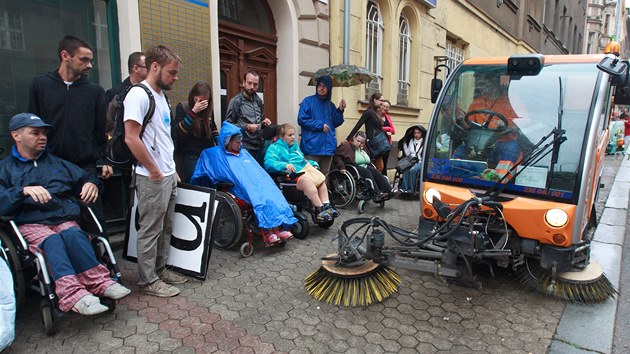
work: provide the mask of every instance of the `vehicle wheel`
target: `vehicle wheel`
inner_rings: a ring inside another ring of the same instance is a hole
[[[53,311],[51,304],[45,299],[43,299],[40,304],[40,307],[42,319],[42,323],[43,323],[46,335],[51,336],[55,334]]]
[[[240,248],[240,253],[242,257],[246,258],[250,257],[253,253],[253,244],[248,243],[250,242],[246,242],[242,244]]]
[[[353,177],[348,172],[344,173],[337,170],[335,171],[331,171],[327,177],[327,181],[326,181],[329,192],[331,202],[337,207],[342,208],[352,203],[356,195],[356,185]]]
[[[220,191],[216,191],[216,198],[218,205],[214,218],[212,227],[213,243],[214,247],[221,249],[233,249],[245,241],[245,237],[243,230],[243,218],[242,213],[239,207],[232,197],[227,193]]]
[[[304,217],[300,215],[300,216],[296,215],[298,222],[293,225],[292,226],[290,231],[293,233],[294,237],[298,238],[299,239],[305,239],[308,235],[310,231],[310,226],[307,218]]]
[[[365,212],[365,208],[366,202],[365,200],[360,200],[358,204],[357,210],[359,214],[363,214]]]
[[[16,310],[20,310],[24,303],[26,296],[26,284],[24,272],[20,258],[14,245],[9,235],[4,230],[0,230],[0,240],[5,253],[7,254],[9,268],[12,272],[16,304]]]

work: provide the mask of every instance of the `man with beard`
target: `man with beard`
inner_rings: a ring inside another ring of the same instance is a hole
[[[174,146],[171,137],[171,110],[164,91],[170,90],[177,79],[181,63],[180,57],[168,47],[160,45],[147,50],[145,60],[148,71],[146,79],[140,83],[148,89],[155,102],[155,110],[147,124],[143,128],[143,120],[150,107],[150,97],[143,87],[133,87],[126,96],[124,102],[124,116],[125,142],[137,161],[133,169],[135,176],[135,188],[138,201],[138,217],[137,256],[139,272],[139,285],[141,293],[161,297],[173,297],[181,291],[172,285],[185,283],[187,279],[165,268],[171,237],[176,193],[177,177],[173,158]]]
[[[242,146],[260,163],[264,157],[260,154],[264,143],[262,137],[262,129],[271,124],[270,119],[263,117],[263,104],[262,100],[257,93],[259,82],[259,76],[255,71],[250,71],[245,74],[242,84],[242,91],[231,99],[226,112],[226,120],[231,123],[241,128],[243,132]]]
[[[58,46],[58,55],[60,62],[58,70],[34,78],[29,89],[28,112],[44,118],[46,123],[51,125],[56,129],[49,135],[49,145],[51,153],[78,166],[89,173],[101,175],[104,180],[112,176],[113,170],[111,166],[105,164],[106,139],[105,124],[107,106],[105,92],[102,87],[89,81],[87,76],[93,65],[93,50],[88,43],[76,37],[68,35],[61,40]],[[102,204],[99,197],[96,203],[92,206],[101,224],[105,226]],[[97,165],[102,165],[101,170],[97,173]]]

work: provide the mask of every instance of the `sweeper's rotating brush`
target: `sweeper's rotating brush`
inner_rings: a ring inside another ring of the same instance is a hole
[[[538,267],[525,266],[519,277],[522,283],[533,290],[570,303],[588,304],[601,303],[616,295],[617,291],[613,285],[605,275],[600,264],[592,259],[587,267],[579,271],[564,272],[556,274],[555,279]]]
[[[339,264],[338,259],[334,259],[338,255],[330,255],[323,259],[320,268],[305,279],[305,287],[308,293],[320,301],[335,305],[350,307],[370,305],[374,302],[379,302],[397,292],[400,282],[400,276],[394,271],[371,261],[367,261],[360,266],[348,267]]]

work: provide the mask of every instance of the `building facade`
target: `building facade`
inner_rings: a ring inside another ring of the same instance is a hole
[[[585,32],[585,40],[584,51],[589,54],[598,53],[602,53],[613,38],[621,44],[621,57],[626,58],[628,51],[627,31],[628,25],[627,10],[625,6],[625,1],[609,0],[591,0],[588,2],[587,15],[587,20]]]
[[[330,41],[331,63],[342,63],[344,50],[349,50],[349,63],[364,66],[377,75],[378,79],[369,85],[338,89],[333,92],[335,102],[343,95],[349,104],[346,113],[347,122],[341,129],[341,139],[350,131],[367,105],[367,100],[372,92],[379,91],[392,102],[391,114],[398,131],[393,140],[401,137],[407,127],[416,123],[428,123],[433,105],[430,101],[430,84],[436,64],[446,63],[451,70],[466,58],[485,56],[501,56],[537,52],[548,54],[582,53],[584,27],[586,22],[586,0],[500,0],[494,1],[438,0],[366,0],[350,2],[350,48],[344,48],[344,24],[346,0],[330,0],[331,37]],[[446,72],[442,69],[437,76],[444,79]]]
[[[581,53],[588,45],[583,38],[587,32],[606,33],[606,16],[610,1],[602,0],[553,0],[91,0],[0,0],[0,64],[6,72],[0,88],[0,144],[6,157],[13,143],[7,130],[8,121],[13,115],[26,109],[28,100],[28,88],[33,77],[58,68],[57,43],[65,34],[72,34],[87,40],[94,48],[95,65],[88,79],[108,89],[127,77],[127,58],[130,53],[158,44],[170,46],[182,56],[184,62],[179,81],[169,95],[172,105],[185,100],[190,89],[196,81],[209,81],[213,89],[213,107],[217,123],[224,114],[229,99],[238,93],[243,75],[249,70],[256,70],[261,76],[260,94],[265,101],[265,116],[278,123],[296,123],[300,100],[316,91],[306,83],[317,69],[340,63],[347,57],[348,63],[367,67],[379,78],[370,84],[332,90],[335,104],[343,97],[347,100],[346,122],[339,131],[338,140],[344,139],[367,106],[367,99],[372,92],[381,91],[392,103],[391,113],[397,130],[394,140],[398,139],[409,125],[428,122],[433,106],[430,101],[430,84],[436,64],[445,63],[452,69],[466,58],[482,56],[507,56],[513,54],[536,52],[548,54]],[[595,9],[603,15],[602,29],[591,27],[597,23]],[[585,32],[587,7],[589,11],[589,30]],[[592,47],[605,45],[598,36]],[[437,76],[444,78],[447,70],[441,70]]]

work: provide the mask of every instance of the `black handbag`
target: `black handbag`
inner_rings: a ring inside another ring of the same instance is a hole
[[[414,166],[415,164],[419,162],[419,159],[415,156],[405,156],[399,160],[396,166],[396,170],[399,172],[403,172]]]
[[[370,139],[367,142],[370,152],[371,158],[375,159],[389,153],[392,147],[392,146],[388,139],[386,135],[383,131],[380,131]]]

